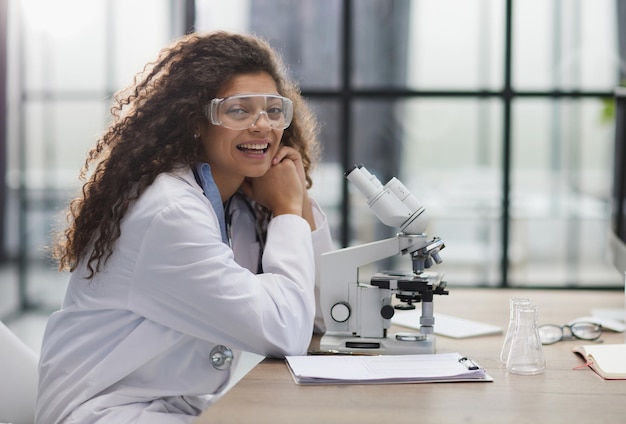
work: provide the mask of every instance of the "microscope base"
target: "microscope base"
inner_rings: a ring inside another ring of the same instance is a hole
[[[419,333],[397,333],[396,335],[385,337],[387,338],[367,338],[350,336],[322,335],[320,342],[320,350],[325,351],[333,351],[347,353],[366,353],[377,355],[429,354],[435,353],[435,336],[431,334],[427,335],[423,335]]]

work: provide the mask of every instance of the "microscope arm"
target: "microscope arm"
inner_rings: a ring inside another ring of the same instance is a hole
[[[354,313],[358,310],[356,291],[358,282],[358,267],[395,255],[399,252],[399,241],[397,237],[379,241],[325,253],[321,255],[320,280],[320,301],[325,321],[327,334],[348,334],[355,331]],[[345,320],[337,317],[345,315]]]
[[[350,305],[350,299],[354,301],[356,297],[354,292],[358,283],[358,268],[365,265],[403,253],[416,250],[423,246],[429,245],[425,235],[410,235],[400,234],[395,237],[362,245],[340,249],[322,254],[321,258],[320,277],[321,286],[320,290],[321,304],[328,332],[351,332],[350,323],[347,319],[345,322],[337,322],[332,316],[331,312],[336,304],[342,304],[348,309],[357,307],[357,305]]]

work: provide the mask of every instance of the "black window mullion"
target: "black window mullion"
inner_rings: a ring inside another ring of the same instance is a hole
[[[512,80],[512,16],[513,0],[507,0],[505,12],[505,35],[503,105],[503,136],[502,169],[502,193],[501,244],[501,287],[508,287],[509,248],[510,230],[510,185],[511,163],[511,108],[513,99]]]
[[[341,117],[340,122],[341,127],[339,133],[342,141],[340,151],[342,166],[344,171],[348,169],[351,165],[353,145],[352,134],[352,113],[351,111],[353,99],[352,82],[352,13],[353,9],[352,0],[345,0],[343,3],[343,25],[341,33],[342,54],[341,69],[341,96],[340,113]],[[350,209],[348,183],[345,177],[342,182],[341,228],[340,231],[341,245],[345,247],[350,242],[349,221]]]

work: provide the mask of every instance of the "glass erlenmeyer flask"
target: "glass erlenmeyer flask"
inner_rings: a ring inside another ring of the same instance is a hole
[[[506,365],[510,349],[511,341],[515,329],[516,313],[515,309],[519,305],[528,304],[532,303],[530,298],[511,298],[509,301],[510,305],[509,312],[509,322],[507,330],[500,354],[500,360],[503,365]]]
[[[542,346],[538,332],[538,305],[532,304],[523,304],[516,307],[515,329],[512,336],[510,349],[506,364],[506,367],[509,372],[517,374],[532,375],[544,372],[545,368],[545,359]]]

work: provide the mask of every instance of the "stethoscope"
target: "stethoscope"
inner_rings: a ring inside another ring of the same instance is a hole
[[[231,207],[234,197],[239,197],[254,220],[255,225],[256,240],[259,245],[259,250],[257,266],[257,274],[262,273],[262,256],[264,249],[264,239],[256,220],[256,213],[249,199],[241,193],[237,192],[224,204],[225,221],[228,244],[232,247],[232,224],[233,212]],[[233,363],[234,357],[233,351],[227,346],[219,345],[214,347],[210,353],[211,363],[214,368],[221,371],[229,369]]]
[[[265,240],[261,230],[258,226],[256,212],[250,200],[245,195],[240,192],[237,192],[229,198],[223,206],[224,210],[225,227],[228,246],[232,248],[232,219],[233,213],[231,210],[231,205],[235,196],[241,199],[247,210],[252,217],[255,224],[255,233],[256,241],[259,245],[259,250],[256,273],[259,274],[263,272],[262,267],[262,257],[265,245]],[[192,171],[197,184],[202,188],[202,183],[197,171],[194,167]]]
[[[227,238],[228,245],[232,248],[232,222],[233,212],[231,207],[233,199],[237,196],[241,199],[251,217],[253,218],[255,225],[256,240],[259,245],[259,252],[257,266],[257,273],[262,273],[262,256],[264,249],[264,238],[257,223],[256,217],[256,213],[249,199],[241,193],[237,192],[224,204],[224,214]],[[231,367],[234,360],[234,353],[229,347],[222,345],[217,345],[211,351],[209,355],[212,366],[217,370],[222,371],[227,370]],[[199,185],[202,187],[199,176],[194,168],[194,176]]]
[[[234,358],[234,354],[232,350],[228,347],[223,345],[217,345],[211,350],[210,355],[211,363],[214,368],[218,370],[222,371],[226,370],[230,368],[233,362]]]
[[[232,249],[232,223],[233,211],[230,209],[234,198],[237,197],[241,200],[252,217],[255,224],[255,233],[256,241],[259,245],[259,250],[256,274],[259,274],[263,272],[262,267],[262,257],[265,245],[265,241],[261,230],[257,222],[257,215],[251,202],[246,196],[239,192],[236,192],[232,197],[228,199],[224,206],[225,219],[226,231],[229,245]]]

